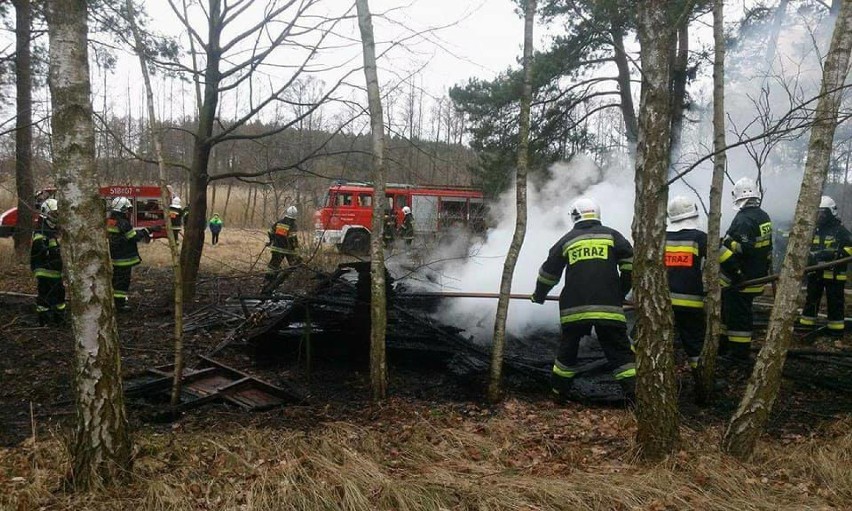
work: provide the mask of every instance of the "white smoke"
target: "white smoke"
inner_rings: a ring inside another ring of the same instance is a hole
[[[585,155],[578,155],[568,162],[558,162],[550,168],[549,179],[540,185],[531,182],[528,189],[528,219],[526,237],[514,273],[512,293],[530,295],[534,290],[539,268],[546,258],[550,247],[571,229],[569,207],[578,198],[592,198],[601,205],[603,224],[613,227],[629,238],[633,211],[634,183],[632,166],[623,161],[601,168]],[[494,220],[483,241],[471,248],[469,257],[455,260],[441,267],[439,283],[430,290],[481,292],[495,293],[499,290],[504,261],[515,229],[515,189],[503,194],[490,210]],[[466,329],[467,333],[482,341],[492,337],[497,301],[493,299],[456,298],[445,300],[444,308],[438,313],[443,321]],[[558,302],[547,302],[544,306],[521,300],[511,300],[506,331],[515,335],[534,330],[558,332]],[[429,260],[444,260],[445,251],[429,255]],[[561,282],[549,294],[558,294],[562,288]]]

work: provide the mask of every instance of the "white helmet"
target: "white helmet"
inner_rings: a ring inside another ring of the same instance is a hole
[[[58,200],[51,198],[47,198],[49,199],[44,200],[40,206],[40,217],[44,219],[49,226],[53,227],[57,219],[58,213]]]
[[[819,209],[827,209],[831,215],[831,216],[836,217],[837,215],[837,206],[835,201],[831,197],[827,196],[822,196],[820,202]]]
[[[699,217],[698,205],[683,196],[676,196],[671,199],[668,205],[667,211],[670,222],[678,222],[689,219]]]
[[[732,193],[734,205],[737,209],[741,209],[748,201],[750,199],[761,199],[760,192],[753,179],[743,177],[735,183]]]
[[[411,211],[410,207],[406,206],[405,205],[402,209],[403,214],[407,215],[411,213]]]
[[[575,223],[588,220],[596,220],[600,221],[601,217],[600,213],[600,209],[596,201],[586,198],[582,198],[575,201],[571,208],[571,215],[572,219]]]
[[[120,196],[112,199],[110,207],[112,211],[120,212],[124,213],[125,212],[133,207],[131,201],[126,197]]]
[[[171,201],[170,207],[173,208],[177,209],[181,209],[182,207],[181,199],[177,196],[174,196]]]
[[[290,218],[294,218],[296,217],[298,213],[298,209],[294,206],[290,206],[286,209],[286,213],[285,216]]]

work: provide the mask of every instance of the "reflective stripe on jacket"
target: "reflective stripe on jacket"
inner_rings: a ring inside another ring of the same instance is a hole
[[[540,267],[535,294],[544,297],[558,282],[564,271],[564,287],[560,296],[560,317],[562,323],[606,321],[625,322],[622,305],[625,294],[629,291],[633,252],[631,244],[617,231],[602,225],[596,220],[578,222],[573,229],[553,245],[546,260]]]

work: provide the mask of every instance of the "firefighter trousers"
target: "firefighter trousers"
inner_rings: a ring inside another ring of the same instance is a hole
[[[828,323],[828,330],[835,332],[843,332],[845,322],[845,298],[844,293],[845,281],[832,279],[824,279],[820,274],[808,275],[806,300],[800,320],[800,324],[807,326],[812,326],[816,324],[817,315],[824,290],[826,298]]]
[[[132,266],[113,266],[113,275],[112,279],[113,291],[113,295],[115,303],[120,306],[126,306],[128,299],[129,290],[131,281]]]
[[[706,326],[704,309],[699,307],[687,307],[673,306],[675,332],[681,343],[688,357],[690,366],[696,367],[702,350],[704,339]]]
[[[753,301],[757,294],[741,292],[735,289],[727,288],[722,290],[722,338],[720,344],[720,354],[728,354],[737,358],[748,358],[753,334]]]
[[[37,276],[37,288],[36,309],[40,325],[45,325],[50,322],[51,317],[57,323],[61,323],[64,319],[66,306],[65,297],[65,290],[62,278]]]
[[[581,339],[585,336],[589,336],[594,328],[598,341],[606,357],[613,369],[613,375],[623,386],[633,387],[635,379],[635,369],[634,356],[631,350],[627,334],[626,323],[613,321],[582,321],[563,324],[560,345],[552,372],[552,389],[555,394],[564,394],[571,385],[578,369],[578,352]]]

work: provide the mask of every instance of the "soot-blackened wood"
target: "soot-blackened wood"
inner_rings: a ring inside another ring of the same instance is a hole
[[[723,449],[736,457],[743,459],[750,457],[769,416],[778,393],[787,351],[790,344],[799,301],[800,285],[816,221],[816,215],[829,165],[842,94],[841,88],[846,80],[852,47],[852,0],[845,0],[842,4],[836,20],[830,48],[824,65],[821,91],[814,117],[805,168],[786,255],[782,267],[764,346],[760,352],[742,400],[730,422],[723,438]]]
[[[658,459],[670,453],[677,445],[679,439],[676,378],[674,368],[672,310],[664,259],[667,195],[665,184],[670,162],[671,105],[670,92],[673,50],[676,40],[669,13],[671,1],[654,0],[638,3],[638,21],[643,75],[639,117],[639,136],[637,148],[635,183],[636,200],[632,230],[635,246],[633,280],[637,339],[637,439],[643,458]]]
[[[48,21],[50,48],[50,65],[49,84],[51,94],[54,162],[60,207],[64,270],[68,281],[69,301],[75,345],[75,374],[76,420],[71,447],[71,482],[75,488],[85,490],[122,479],[131,467],[131,445],[123,400],[118,333],[115,319],[103,202],[98,193],[99,182],[95,162],[95,145],[87,46],[87,4],[85,0],[54,0],[48,3]]]

